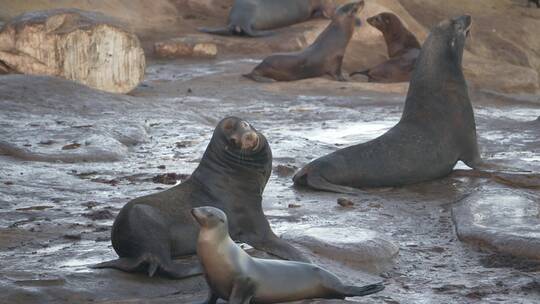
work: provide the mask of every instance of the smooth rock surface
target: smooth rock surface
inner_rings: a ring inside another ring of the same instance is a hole
[[[342,261],[360,269],[376,273],[387,271],[394,265],[393,260],[397,255],[399,251],[399,246],[394,243],[382,234],[372,230],[353,227],[340,228],[336,227],[313,227],[306,229],[296,230],[286,233],[283,237],[287,239],[292,239],[308,248],[317,254],[330,258],[339,257]]]
[[[13,73],[58,76],[81,83],[100,90],[116,93],[126,93],[134,89],[143,80],[145,69],[145,55],[138,38],[109,17],[96,13],[73,9],[57,9],[53,10],[31,12],[16,17],[7,24],[0,33],[0,62]]]
[[[0,78],[0,105],[5,111],[0,112],[1,123],[0,134],[0,153],[23,160],[34,161],[75,163],[79,162],[116,161],[124,158],[128,151],[128,147],[148,141],[149,137],[144,125],[120,118],[113,123],[107,117],[108,103],[115,102],[121,107],[130,104],[131,98],[122,96],[104,93],[64,79],[45,76],[8,75]],[[21,120],[23,116],[32,118],[32,122]],[[84,113],[86,117],[79,117],[79,113]],[[117,125],[118,121],[122,121],[123,125]],[[74,101],[66,104],[65,100]]]
[[[520,257],[540,260],[540,201],[537,195],[513,189],[492,187],[486,188],[480,193],[473,194],[454,207],[452,213],[453,219],[456,226],[456,232],[460,240],[483,248],[492,249],[500,253]]]

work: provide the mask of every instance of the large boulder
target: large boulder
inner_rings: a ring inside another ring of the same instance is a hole
[[[484,187],[481,191],[468,197],[453,208],[452,214],[458,236],[460,240],[485,249],[491,249],[502,254],[540,260],[540,204],[534,194],[530,194],[525,191],[502,188]]]
[[[61,77],[81,83],[97,89],[114,93],[126,93],[132,90],[143,80],[145,69],[145,57],[138,38],[132,33],[126,30],[118,23],[112,19],[101,14],[74,9],[56,9],[26,13],[16,17],[5,25],[0,34],[0,68],[9,72],[38,75],[49,75]]]

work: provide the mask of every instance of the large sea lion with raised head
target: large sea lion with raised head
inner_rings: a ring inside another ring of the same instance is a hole
[[[263,212],[261,204],[263,191],[271,174],[272,164],[272,153],[266,138],[246,121],[235,117],[229,117],[222,120],[217,126],[198,167],[186,181],[165,191],[132,200],[123,207],[114,222],[112,230],[112,244],[120,259],[96,265],[95,268],[115,268],[129,272],[138,271],[145,271],[152,277],[156,271],[175,279],[202,273],[200,265],[188,267],[173,263],[172,258],[195,254],[198,229],[191,216],[191,208],[208,205],[217,207],[225,211],[229,218],[229,228],[233,239],[247,243],[258,249],[285,259],[305,260],[300,252],[274,234]]]
[[[474,115],[462,69],[462,59],[465,42],[470,30],[472,20],[470,16],[463,16],[444,21],[434,27],[424,44],[414,70],[402,116],[398,124],[381,136],[368,142],[341,149],[313,161],[300,170],[293,178],[295,185],[302,185],[321,190],[337,192],[357,192],[356,188],[394,186],[416,183],[440,178],[449,174],[460,159],[473,169],[482,164],[478,148]]]
[[[305,21],[315,16],[322,16],[326,18],[330,18],[336,8],[332,0],[235,0],[229,15],[227,26],[223,28],[199,28],[199,31],[219,35],[235,35],[256,37],[261,36],[266,36],[272,34],[269,30],[287,26]]]
[[[399,82],[404,82],[409,81],[416,61],[420,53],[421,46],[416,37],[408,30],[397,16],[391,13],[384,12],[366,19],[368,23],[382,32],[384,38],[387,46],[388,60],[369,69],[351,73],[350,76],[357,74],[363,74],[367,76],[369,82],[380,82],[384,83]]]
[[[327,28],[320,34],[313,44],[302,51],[298,52],[271,55],[265,59],[250,73],[243,76],[260,82],[283,81],[289,81],[328,75],[339,81],[345,81],[342,71],[342,64],[345,51],[354,32],[355,26],[359,21],[356,16],[357,12],[362,9],[365,1],[361,0],[360,1],[348,3],[338,8]]]
[[[323,298],[331,299],[335,298],[342,299],[346,297],[363,296],[375,293],[384,289],[384,285],[380,283],[360,287],[344,285],[339,278],[330,272],[315,265],[306,263],[252,258],[230,238],[228,230],[227,217],[223,211],[213,207],[201,207],[192,209],[192,215],[200,226],[200,231],[197,246],[197,254],[203,266],[207,282],[210,288],[209,296],[204,304],[215,304],[219,298],[228,300],[228,304],[236,304],[281,303],[306,299]]]

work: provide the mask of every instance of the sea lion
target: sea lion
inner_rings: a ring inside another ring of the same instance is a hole
[[[326,18],[330,18],[336,8],[332,0],[235,0],[228,18],[228,25],[224,28],[218,28],[214,29],[206,28],[200,28],[197,30],[207,33],[219,35],[235,35],[255,37],[271,35],[272,32],[264,30],[274,29],[287,26],[305,21],[315,16],[322,16]]]
[[[263,60],[252,72],[243,76],[254,80],[263,82],[278,81],[289,81],[322,76],[327,74],[339,81],[346,81],[342,74],[342,64],[345,51],[353,34],[355,26],[359,20],[356,17],[357,12],[362,9],[364,5],[364,0],[359,1],[346,4],[337,9],[330,24],[318,37],[313,44],[302,51],[298,52],[272,55]]]
[[[399,82],[404,82],[409,81],[416,61],[420,53],[421,46],[416,37],[408,30],[397,16],[391,13],[384,12],[366,19],[368,23],[382,32],[384,38],[386,43],[389,60],[386,61],[372,68],[365,70],[351,73],[350,76],[357,74],[363,74],[367,76],[369,82],[380,82],[384,83]]]
[[[197,254],[203,266],[207,282],[210,288],[210,292],[205,304],[215,304],[219,298],[228,300],[228,304],[237,304],[278,303],[317,298],[337,298],[342,299],[346,297],[363,296],[378,292],[384,289],[382,283],[368,285],[361,287],[344,285],[337,276],[324,269],[312,264],[298,262],[262,259],[252,258],[229,237],[227,219],[225,213],[215,207],[201,207],[192,209],[192,215],[200,226],[200,231],[197,246]]]
[[[300,252],[274,234],[263,212],[261,204],[263,191],[271,174],[272,164],[272,155],[270,147],[265,137],[247,122],[236,117],[229,117],[222,120],[217,126],[199,165],[186,181],[165,191],[134,199],[124,206],[114,221],[111,237],[113,246],[120,258],[109,262],[98,264],[93,268],[115,268],[130,272],[144,270],[152,277],[156,271],[176,279],[202,273],[201,265],[183,266],[173,263],[172,258],[195,254],[198,229],[191,217],[190,210],[196,206],[211,205],[224,210],[229,216],[229,226],[232,237],[236,240],[247,243],[256,248],[282,258],[301,260],[305,260]]]
[[[482,165],[477,143],[476,128],[473,110],[468,93],[467,85],[462,69],[463,49],[470,30],[472,19],[466,15],[444,21],[434,27],[424,44],[414,70],[402,116],[398,124],[381,136],[368,142],[341,149],[313,161],[300,170],[293,178],[295,184],[326,191],[355,193],[362,187],[375,187],[396,186],[421,182],[443,177],[449,174],[460,159],[473,169]]]
[[[540,8],[540,0],[528,0],[527,6],[530,7],[531,2],[532,3],[536,4],[536,7],[539,8]]]

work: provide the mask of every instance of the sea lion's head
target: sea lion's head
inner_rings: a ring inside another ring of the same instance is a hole
[[[401,22],[397,16],[391,13],[387,12],[384,12],[377,15],[371,17],[367,19],[367,22],[372,26],[376,28],[383,33],[388,33],[394,31],[395,27],[401,25]]]
[[[214,207],[208,206],[193,208],[191,211],[192,216],[197,222],[200,225],[201,229],[213,229],[217,228],[222,229],[227,229],[228,226],[227,221],[227,217],[225,213],[219,209]]]
[[[430,53],[440,54],[446,57],[446,59],[458,64],[461,65],[466,38],[469,36],[472,23],[472,17],[468,15],[464,15],[443,21],[434,27],[431,32],[424,45],[424,47],[429,46]]]
[[[337,8],[335,12],[333,17],[333,21],[338,23],[346,27],[349,26],[353,30],[355,25],[361,25],[361,20],[357,17],[357,13],[363,9],[365,4],[364,0],[360,0],[345,4]]]
[[[235,151],[239,153],[248,154],[255,153],[260,150],[263,143],[263,136],[260,134],[246,121],[236,117],[227,117],[220,122],[217,128],[218,128],[222,136],[223,145],[226,150]]]

